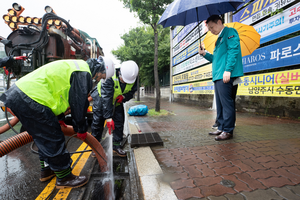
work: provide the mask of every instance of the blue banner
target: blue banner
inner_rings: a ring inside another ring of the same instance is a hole
[[[178,43],[190,32],[192,31],[190,30],[192,30],[199,24],[196,22],[189,24],[185,26],[173,40],[173,47]]]
[[[285,67],[300,64],[300,36],[298,36],[293,38],[271,45],[255,50],[251,55],[243,57],[243,61],[244,73],[264,70],[276,68],[281,67]]]
[[[276,2],[278,0],[256,0],[249,5],[237,13],[238,14],[233,15],[233,22],[242,22],[247,19],[250,18],[258,12],[272,4]]]
[[[251,0],[245,0],[245,3],[243,3],[237,7],[237,11],[238,10],[245,5],[245,4],[249,2]]]
[[[191,45],[176,56],[173,59],[172,66],[174,66],[183,61],[189,58],[197,53],[198,53],[199,40],[198,40]]]

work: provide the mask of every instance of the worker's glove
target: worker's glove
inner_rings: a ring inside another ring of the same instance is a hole
[[[83,133],[77,133],[77,137],[81,139],[81,140],[85,140],[87,136],[87,132]]]
[[[16,60],[27,60],[27,57],[25,56],[17,56],[13,58]]]
[[[117,103],[122,103],[124,98],[124,96],[123,95],[119,95],[116,99]]]
[[[106,119],[108,130],[109,128],[109,133],[111,136],[111,129],[115,130],[115,125],[113,120],[111,119],[113,118],[108,118],[110,119]]]
[[[64,127],[67,128],[67,126],[63,120],[59,120],[59,124]]]

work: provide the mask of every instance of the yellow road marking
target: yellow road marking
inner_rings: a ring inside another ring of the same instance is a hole
[[[37,200],[45,200],[55,188],[56,178],[57,177],[54,177],[45,188],[41,193],[36,199]],[[79,175],[83,167],[91,153],[92,152],[85,152],[80,159],[72,171],[73,174],[75,175]],[[79,153],[71,155],[71,159],[73,160],[72,165],[73,166],[76,161],[81,154],[77,154]],[[62,200],[67,198],[67,195],[66,198],[63,194],[61,197],[58,197],[59,192],[62,195],[61,190],[68,190],[66,189],[60,189],[58,193],[54,198],[55,199],[59,198],[60,199]],[[79,148],[78,147],[77,151],[83,151],[87,146],[87,144],[83,142]],[[63,192],[63,193],[68,195],[71,190],[71,188],[70,187],[68,192],[64,191]],[[89,146],[87,149],[91,149]]]

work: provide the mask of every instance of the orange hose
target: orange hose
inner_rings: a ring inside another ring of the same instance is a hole
[[[11,137],[7,139],[0,143],[0,157],[1,157],[22,146],[32,141],[33,141],[32,136],[30,136],[26,131]],[[107,162],[106,164],[107,158],[105,152],[102,146],[98,141],[98,140],[91,135],[92,134],[87,134],[87,138],[83,141],[86,143],[92,148],[96,155],[101,171],[107,171]],[[61,126],[61,128],[64,133],[64,135],[68,136],[72,136],[77,133],[73,131],[73,127],[68,125],[67,127]]]
[[[0,128],[0,134],[4,133],[5,132],[10,129],[10,127],[8,123],[6,124],[1,127]],[[11,121],[10,119],[10,123],[12,127],[16,125],[19,121],[17,117],[14,117]]]

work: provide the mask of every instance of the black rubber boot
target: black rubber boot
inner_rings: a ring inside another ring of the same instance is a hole
[[[69,187],[72,188],[76,188],[80,187],[84,185],[88,182],[88,180],[86,176],[76,176],[71,173],[71,174],[64,178],[60,180],[58,178],[56,181],[56,187],[57,189],[61,189]]]
[[[50,179],[55,176],[55,173],[49,168],[45,170],[43,170],[41,171],[40,180],[42,182],[46,181]]]

